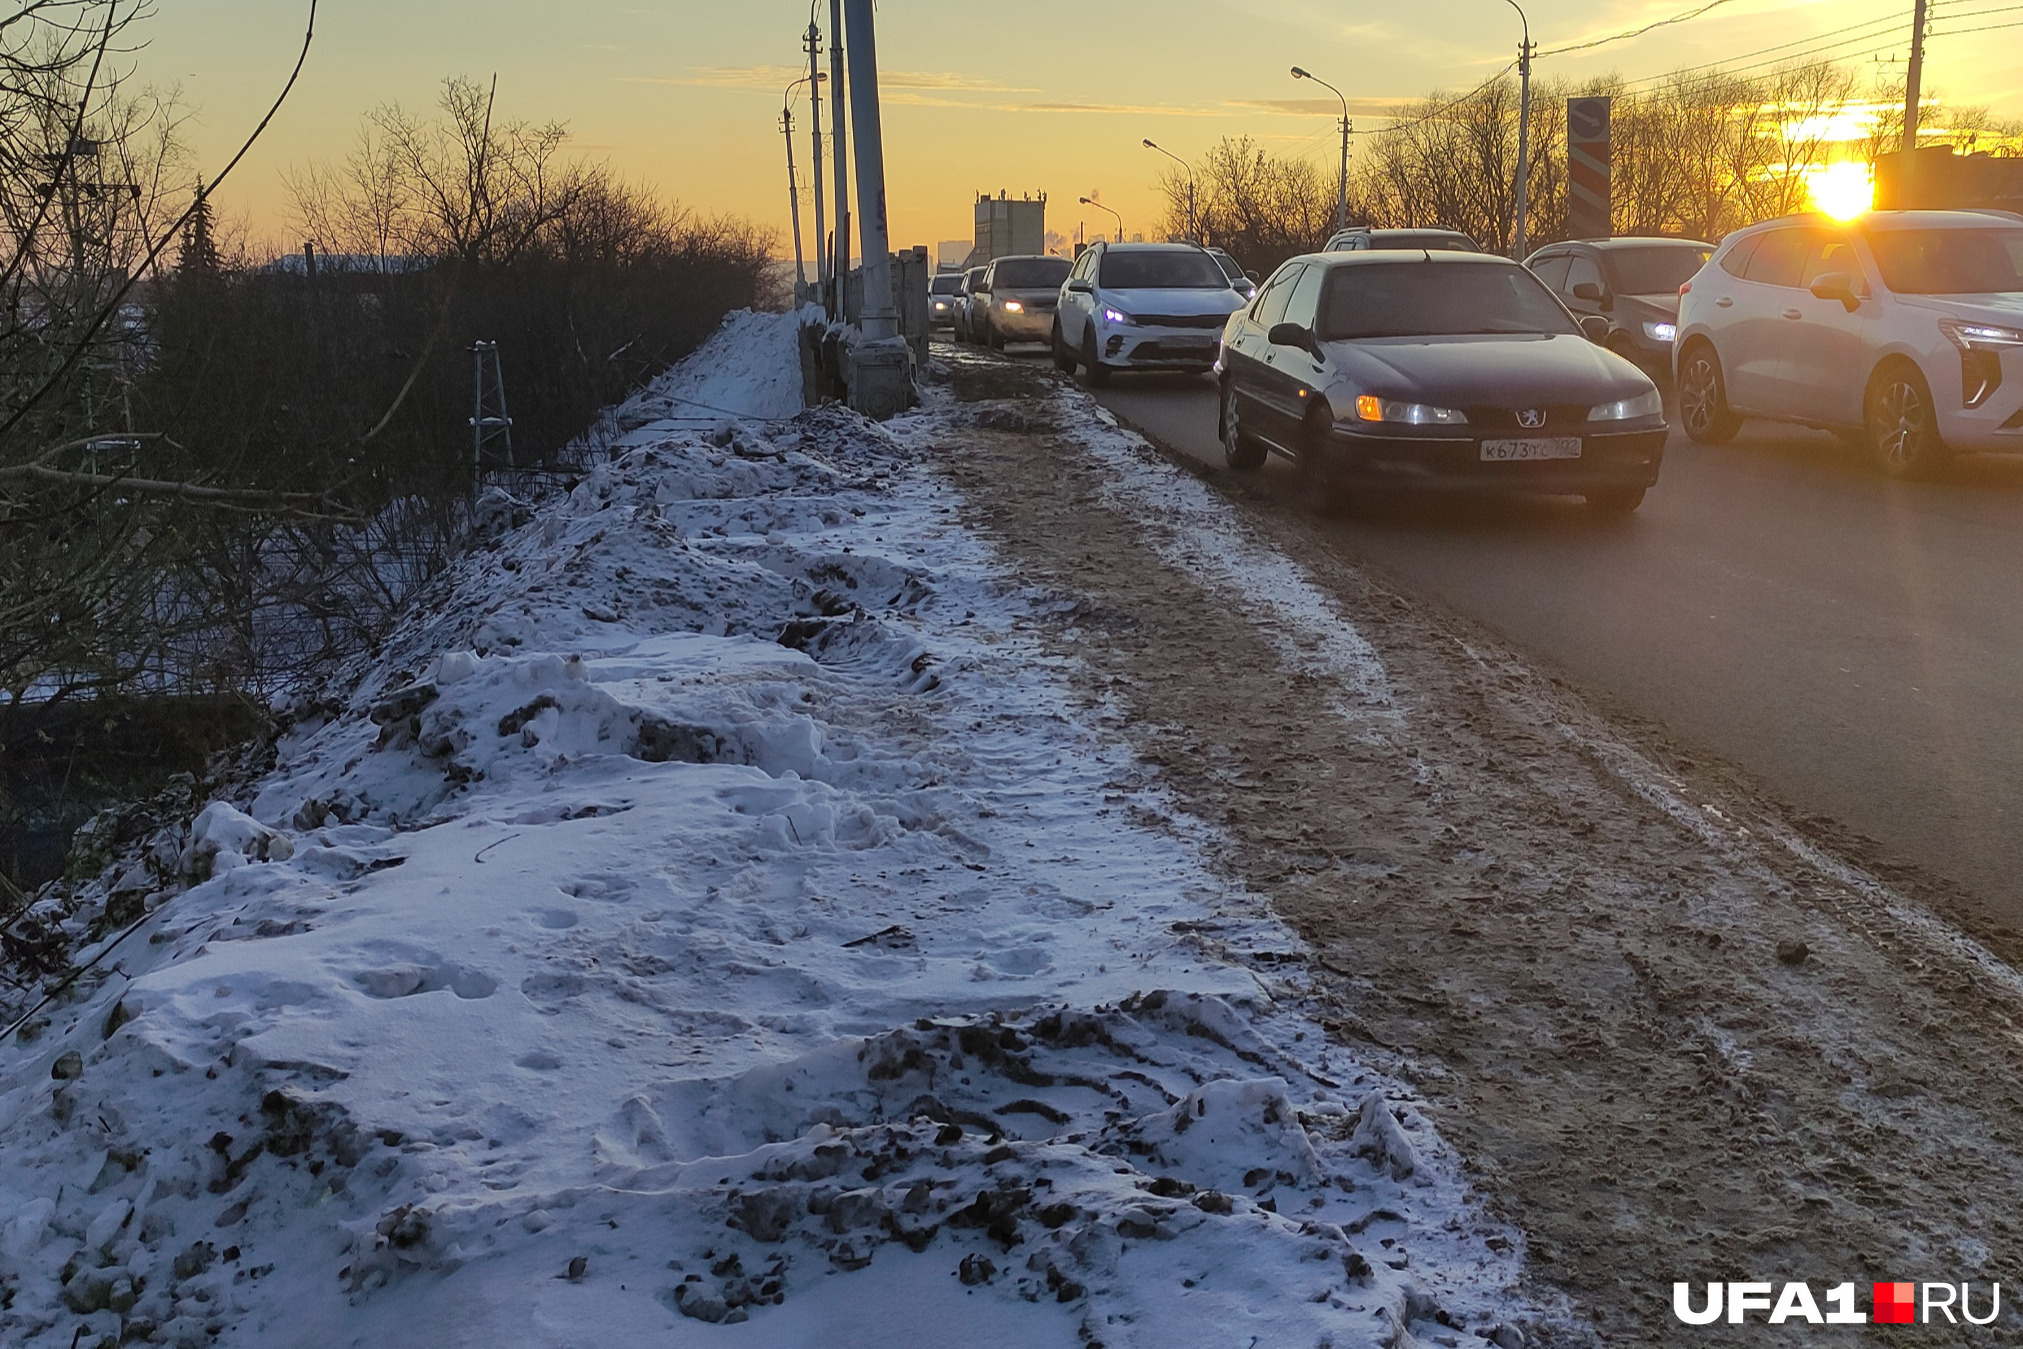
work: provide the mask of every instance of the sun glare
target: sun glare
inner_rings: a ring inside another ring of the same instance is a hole
[[[1868,211],[1873,206],[1874,190],[1867,166],[1854,162],[1840,162],[1813,169],[1807,176],[1807,188],[1814,207],[1821,212],[1836,219],[1847,220]]]

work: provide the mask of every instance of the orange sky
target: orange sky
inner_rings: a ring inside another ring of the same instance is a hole
[[[1287,72],[1296,63],[1342,88],[1363,131],[1399,100],[1481,81],[1514,55],[1520,20],[1506,0],[1419,0],[1411,5],[1347,4],[1317,0],[1117,0],[1100,6],[1055,0],[882,0],[878,15],[894,245],[968,237],[974,192],[1049,193],[1052,229],[1106,231],[1109,217],[1076,205],[1078,195],[1099,195],[1134,231],[1152,226],[1161,158],[1140,145],[1148,137],[1190,159],[1223,135],[1245,134],[1333,165],[1335,99]],[[809,16],[805,3],[612,0],[324,0],[316,45],[295,98],[219,199],[225,214],[244,218],[256,239],[293,247],[280,174],[291,164],[343,156],[365,111],[381,101],[426,105],[444,75],[499,76],[500,106],[511,115],[568,122],[579,148],[697,208],[743,213],[785,232],[789,206],[778,108]],[[135,60],[142,80],[180,86],[193,115],[186,131],[206,168],[223,161],[272,97],[292,60],[308,5],[292,0],[165,0]],[[1636,78],[1717,60],[1739,65],[1832,40],[1863,65],[1904,53],[1909,4],[1724,0],[1704,16],[1585,52],[1541,56],[1537,73],[1577,78],[1614,69]],[[1960,31],[2019,20],[2012,0],[1949,0],[1936,6],[1926,85],[1952,100],[2023,116],[2023,64],[2013,60],[2023,28]],[[1531,0],[1531,32],[1544,51],[1623,31],[1694,7],[1692,0]],[[805,104],[797,155],[806,169]]]

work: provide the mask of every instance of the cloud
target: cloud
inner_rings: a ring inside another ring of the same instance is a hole
[[[740,66],[689,66],[680,75],[622,77],[625,82],[773,91],[805,75],[807,67],[764,64]],[[934,91],[970,93],[1028,93],[1034,90],[960,72],[880,69],[879,78],[880,90]]]
[[[1291,115],[1339,115],[1342,105],[1340,100],[1331,97],[1323,99],[1284,99],[1228,100],[1223,106],[1227,108],[1269,112]],[[1350,116],[1390,116],[1400,105],[1413,101],[1408,98],[1353,97],[1347,100]]]

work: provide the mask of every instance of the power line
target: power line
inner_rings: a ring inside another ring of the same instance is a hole
[[[1731,2],[1731,0],[1709,0],[1695,8],[1667,18],[1657,20],[1638,28],[1599,38],[1541,51],[1536,55],[1545,57],[1589,49],[1642,36],[1656,29],[1685,22]]]
[[[1881,53],[1900,42],[1892,30],[1908,22],[1898,14],[1743,53],[1735,57],[1625,81],[1625,88],[1649,86],[1677,77],[1711,71],[1726,74],[1736,74],[1834,53],[1831,59],[1846,60]],[[2006,4],[1951,14],[1949,18],[1970,19],[2023,10],[2023,4]],[[1877,44],[1860,51],[1841,50],[1865,43]],[[1750,57],[1767,56],[1765,60],[1748,62]],[[1978,28],[1951,32],[1986,31]],[[1750,63],[1735,66],[1735,60]]]

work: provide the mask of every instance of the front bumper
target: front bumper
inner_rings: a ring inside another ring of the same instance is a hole
[[[1509,439],[1512,433],[1500,430],[1492,435],[1414,436],[1354,431],[1338,426],[1326,441],[1329,477],[1345,483],[1368,483],[1446,491],[1576,494],[1604,488],[1647,488],[1657,481],[1668,428],[1660,426],[1609,432],[1583,431],[1581,458],[1511,462],[1484,462],[1480,454],[1484,439]]]
[[[1007,313],[1001,310],[993,310],[990,317],[991,329],[1005,341],[1050,341],[1055,315],[1054,308],[1040,309],[1030,306],[1019,313]]]
[[[1207,370],[1219,359],[1221,327],[1219,322],[1216,328],[1175,328],[1145,325],[1110,325],[1100,330],[1099,356],[1106,367],[1134,369]]]

